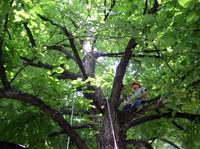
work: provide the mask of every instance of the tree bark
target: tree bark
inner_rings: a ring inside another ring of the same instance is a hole
[[[118,109],[119,104],[120,104],[119,100],[122,88],[123,88],[123,78],[126,71],[126,68],[131,57],[132,52],[131,49],[135,47],[136,43],[134,38],[131,38],[128,43],[123,56],[117,68],[111,93],[109,100],[107,101],[107,105],[104,113],[104,117],[102,126],[100,130],[99,142],[98,147],[101,149],[122,149],[126,148],[125,137],[125,131],[123,131],[123,126],[120,120],[120,115]]]
[[[100,130],[99,130],[100,132],[98,138],[99,138],[98,143],[98,148],[101,149],[122,149],[126,148],[125,135],[124,130],[123,132],[123,127],[119,117],[118,110],[116,110],[113,108],[110,109],[110,113],[109,111],[108,104],[105,110],[104,117],[104,118],[102,122],[102,126]]]

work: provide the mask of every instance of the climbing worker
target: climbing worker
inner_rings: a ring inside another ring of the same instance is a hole
[[[142,87],[141,86],[138,82],[134,82],[130,84],[132,85],[130,86],[134,89],[134,93],[128,100],[125,104],[125,105],[122,109],[123,112],[124,110],[132,108],[136,110],[141,106],[143,105],[144,100],[148,99],[147,98],[148,93],[146,88]]]

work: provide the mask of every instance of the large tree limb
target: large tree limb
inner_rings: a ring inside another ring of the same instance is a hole
[[[135,110],[133,108],[128,110],[123,111],[119,111],[122,113],[120,114],[125,116],[122,116],[122,120],[124,123],[128,123],[134,119],[139,117],[145,114],[145,113],[153,110],[159,112],[159,108],[160,110],[163,106],[164,108],[164,105],[160,99],[160,96],[158,96],[154,98],[144,102],[143,107],[142,105],[139,109]]]
[[[135,126],[139,125],[143,123],[148,122],[159,119],[164,118],[184,118],[192,121],[196,119],[200,119],[200,115],[196,114],[182,113],[178,112],[174,114],[173,111],[171,112],[167,112],[165,113],[152,115],[136,119],[131,122],[129,122],[126,126],[127,130],[128,129]]]
[[[126,69],[127,66],[129,61],[131,58],[132,53],[132,49],[136,46],[136,42],[134,38],[131,38],[129,41],[124,53],[124,54],[118,66],[117,65],[116,75],[115,75],[112,89],[110,99],[111,106],[116,107],[114,108],[118,108],[119,104],[120,104],[118,98],[119,100],[120,96],[123,85],[122,83],[124,75],[125,75]]]
[[[68,122],[64,119],[62,115],[55,110],[50,107],[51,106],[46,105],[43,101],[32,95],[18,91],[14,90],[6,90],[0,89],[0,99],[6,98],[8,99],[12,99],[22,101],[26,103],[28,103],[35,107],[39,108],[56,122],[58,123],[60,127],[64,130],[66,134],[68,134],[74,143],[80,148],[86,149],[88,148],[85,143],[76,133],[72,128]]]

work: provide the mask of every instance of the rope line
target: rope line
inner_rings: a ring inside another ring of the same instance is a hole
[[[70,118],[70,124],[71,126],[73,121],[74,107],[74,102],[73,100],[72,109],[72,110]],[[70,148],[69,147],[70,139],[70,137],[68,137],[67,144],[67,145],[66,149]]]
[[[113,137],[115,148],[113,149],[118,149],[118,147],[116,141],[114,129],[111,115],[109,102],[106,100],[107,102],[108,111],[109,115],[109,119],[111,124],[111,128]]]
[[[110,104],[109,104],[108,100],[106,100],[108,109],[108,113],[111,126],[112,136],[113,136],[114,144],[115,148],[113,149],[118,149],[117,143],[115,135],[115,133],[112,120],[110,108]],[[85,50],[83,49],[86,53],[90,55],[95,61],[97,64],[98,62],[98,65],[106,71],[106,73],[110,75],[114,78],[114,75],[110,73],[109,72],[103,64],[102,64],[98,61],[97,60],[94,56]],[[125,84],[124,87],[128,90],[130,94],[134,94],[133,93]]]

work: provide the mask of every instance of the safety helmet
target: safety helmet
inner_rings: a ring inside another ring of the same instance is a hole
[[[135,86],[133,85],[138,85],[140,89],[141,85],[137,82],[133,82],[132,84],[131,82],[131,87]]]

